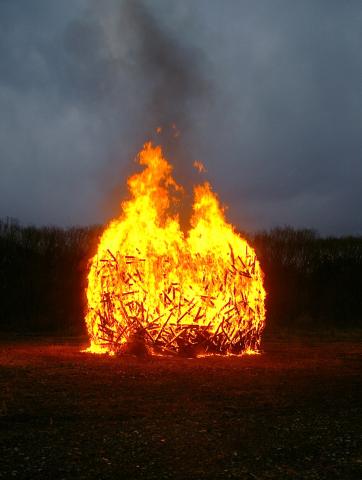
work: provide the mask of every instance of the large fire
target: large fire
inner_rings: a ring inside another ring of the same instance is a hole
[[[208,183],[195,186],[193,210],[188,233],[183,233],[178,216],[171,212],[177,205],[177,196],[183,192],[173,179],[171,166],[164,157],[160,147],[147,143],[137,157],[139,162],[144,167],[143,171],[129,178],[130,200],[123,203],[121,216],[110,223],[101,237],[96,254],[90,262],[87,293],[88,307],[86,322],[90,339],[89,352],[114,354],[129,351],[131,345],[137,345],[154,354],[178,353],[187,355],[252,353],[258,351],[265,320],[263,274],[254,251],[226,220],[217,198]]]

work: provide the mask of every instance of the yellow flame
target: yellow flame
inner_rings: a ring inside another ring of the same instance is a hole
[[[208,182],[195,187],[193,211],[190,230],[186,235],[182,232],[178,217],[169,214],[169,210],[175,201],[174,194],[183,190],[172,177],[172,167],[163,156],[161,148],[146,142],[138,157],[139,164],[145,167],[143,171],[129,178],[130,200],[123,203],[120,217],[112,221],[104,231],[99,243],[97,252],[90,262],[87,292],[88,307],[86,322],[90,340],[88,351],[96,353],[116,353],[125,351],[129,345],[143,345],[154,353],[192,353],[200,355],[209,353],[226,354],[254,353],[258,351],[265,320],[265,291],[263,285],[263,275],[254,251],[226,220],[217,198]]]

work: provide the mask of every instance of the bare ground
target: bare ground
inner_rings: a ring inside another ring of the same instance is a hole
[[[62,342],[57,344],[41,341],[3,342],[0,346],[0,478],[49,479],[225,479],[362,479],[361,426],[362,395],[360,386],[361,348],[360,336],[345,337],[326,340],[288,338],[265,340],[263,355],[238,358],[209,358],[195,359],[110,357],[79,353],[80,344]]]

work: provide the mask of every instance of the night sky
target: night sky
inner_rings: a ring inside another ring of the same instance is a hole
[[[117,0],[0,0],[0,217],[15,217],[23,224],[72,226],[93,224],[106,221],[119,212],[119,203],[126,194],[125,179],[137,166],[132,161],[144,142],[150,139],[161,141],[175,169],[175,177],[189,189],[194,181],[209,180],[223,203],[228,205],[227,216],[239,229],[252,231],[287,225],[299,228],[314,228],[324,235],[362,234],[362,4],[361,0]],[[208,169],[202,177],[192,170],[193,160],[201,160]],[[153,132],[162,124],[165,133],[158,137]],[[180,136],[174,139],[172,123],[177,125]]]

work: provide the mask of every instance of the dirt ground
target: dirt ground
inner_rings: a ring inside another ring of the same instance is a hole
[[[303,338],[270,338],[264,341],[262,355],[233,358],[113,358],[80,353],[80,343],[39,340],[4,342],[0,343],[0,478],[49,479],[211,479],[346,479],[362,479],[361,434],[362,430],[361,347],[360,336],[319,340],[315,337]]]

